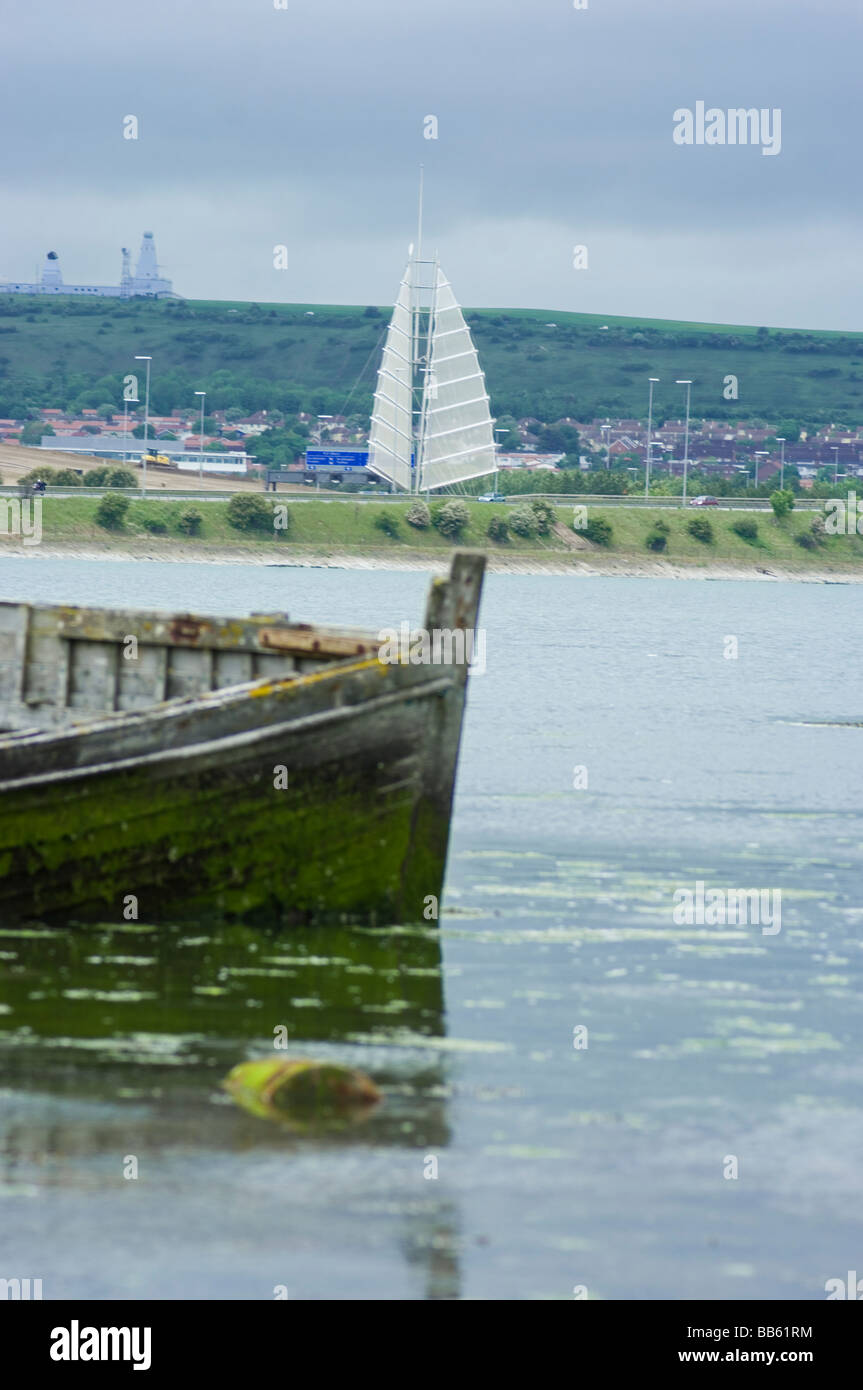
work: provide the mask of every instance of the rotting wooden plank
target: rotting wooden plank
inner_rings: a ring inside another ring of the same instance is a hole
[[[119,649],[115,644],[98,642],[81,642],[74,644],[64,643],[69,670],[67,705],[71,710],[99,712],[109,711],[115,708],[117,694]]]
[[[291,652],[340,657],[368,655],[377,650],[378,644],[368,639],[357,638],[353,636],[329,635],[316,628],[306,630],[299,628],[263,628],[259,634],[263,646]]]
[[[254,659],[252,652],[216,650],[214,654],[213,664],[215,688],[224,688],[245,683],[253,679],[255,673],[253,663]]]
[[[165,694],[168,699],[200,695],[213,689],[213,654],[209,649],[200,650],[175,647],[168,650],[168,667]]]
[[[288,654],[274,653],[257,653],[253,655],[254,674],[256,678],[277,680],[286,678],[299,673],[301,668],[300,663],[296,658]],[[318,662],[317,667],[330,666],[331,662]]]
[[[56,616],[53,610],[33,607],[31,613],[26,645],[23,696],[25,704],[32,707],[47,706],[63,709],[67,702],[69,656],[67,643],[59,636]]]
[[[161,702],[165,699],[168,663],[168,648],[161,646],[141,646],[135,659],[127,659],[122,653],[118,665],[118,680],[116,708],[120,710],[140,710]]]
[[[23,604],[2,604],[0,608],[0,709],[22,703],[24,668],[30,606]]]

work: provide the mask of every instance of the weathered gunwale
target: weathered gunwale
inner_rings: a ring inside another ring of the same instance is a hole
[[[295,733],[358,717],[393,704],[423,696],[442,694],[453,687],[452,677],[438,676],[368,699],[356,705],[346,705],[284,720],[279,725],[263,724],[232,734],[221,735],[202,741],[190,730],[190,743],[155,750],[145,750],[136,755],[83,763],[77,766],[0,781],[0,793],[32,787],[141,766],[205,756],[211,752],[252,745],[278,734]],[[181,700],[179,710],[160,709],[153,717],[116,715],[99,722],[54,735],[38,732],[14,735],[16,751],[25,756],[35,751],[63,748],[75,753],[85,750],[87,737],[103,733],[149,735],[159,719],[175,717],[192,708],[200,716],[202,700]],[[301,677],[274,683],[254,682],[246,686],[219,693],[231,697],[223,703],[227,712],[237,708],[246,700],[289,691],[293,694],[308,678]],[[343,678],[361,668],[338,669],[325,674]],[[366,668],[374,663],[363,663]]]

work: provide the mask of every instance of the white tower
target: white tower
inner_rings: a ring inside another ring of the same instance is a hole
[[[139,282],[139,288],[147,281],[151,282],[158,279],[158,268],[153,232],[144,232],[139,257],[136,269],[135,279]]]
[[[138,295],[172,295],[172,286],[170,280],[160,278],[153,233],[148,231],[144,233],[134,278],[131,284],[131,293]]]
[[[62,274],[60,269],[58,253],[49,250],[46,257],[41,279],[41,287],[43,291],[54,292],[62,288],[63,284]]]
[[[122,262],[122,267],[120,289],[122,297],[128,297],[131,292],[131,273],[130,260],[131,252],[126,248],[121,248]]]

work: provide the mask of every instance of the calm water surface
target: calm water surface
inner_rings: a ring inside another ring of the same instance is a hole
[[[155,931],[142,922],[47,934],[0,923],[0,1276],[41,1277],[49,1297],[268,1298],[283,1284],[292,1298],[570,1298],[577,1284],[597,1298],[823,1298],[825,1280],[862,1266],[861,823],[863,684],[859,587],[493,575],[485,588],[488,671],[470,684],[445,901],[439,930],[262,932],[211,924]],[[230,613],[283,609],[296,618],[383,627],[422,617],[426,574],[0,558],[0,596]],[[219,1081],[238,1060],[272,1053],[273,1027],[286,1024],[295,1051],[364,1067],[385,1091],[385,1104],[363,1125],[331,1133],[281,1129],[243,1113],[219,1090]],[[673,923],[673,893],[701,879],[710,887],[781,889],[782,931]],[[128,1155],[138,1158],[138,1180],[122,1177]],[[588,1048],[573,1048],[574,1028],[587,1028]],[[723,1177],[734,1155],[739,1177]]]

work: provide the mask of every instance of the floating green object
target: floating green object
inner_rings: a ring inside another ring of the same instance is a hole
[[[289,1121],[295,1118],[305,1119],[350,1120],[362,1118],[381,1100],[381,1093],[368,1076],[358,1071],[335,1064],[295,1058],[273,1058],[242,1063],[233,1068],[223,1082],[224,1087],[239,1105],[257,1117]]]

